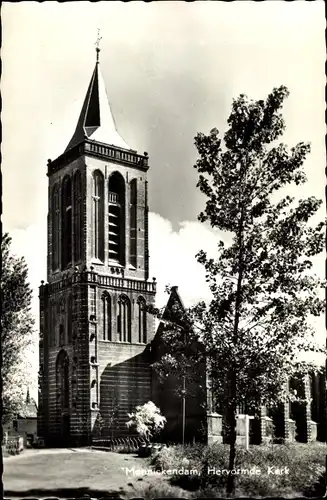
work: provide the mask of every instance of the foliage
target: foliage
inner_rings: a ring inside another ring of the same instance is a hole
[[[2,268],[1,291],[2,314],[1,323],[2,361],[2,379],[3,385],[2,402],[3,406],[2,421],[6,422],[21,409],[24,403],[24,393],[28,383],[24,366],[24,355],[27,348],[31,345],[34,326],[34,322],[30,309],[32,292],[28,280],[28,271],[26,263],[23,257],[19,258],[12,254],[10,249],[11,239],[8,234],[3,234],[1,244]]]
[[[215,129],[208,137],[198,133],[196,144],[200,157],[195,166],[200,174],[198,186],[208,197],[205,210],[199,217],[201,221],[209,221],[211,225],[234,235],[232,244],[228,247],[221,241],[218,246],[219,257],[214,261],[201,250],[197,258],[204,266],[213,298],[208,308],[202,308],[200,319],[205,328],[204,342],[211,354],[214,389],[219,400],[230,401],[229,392],[220,382],[229,378],[231,364],[237,371],[236,397],[238,404],[261,401],[269,404],[282,394],[288,377],[305,368],[304,363],[299,364],[296,358],[299,350],[313,351],[318,349],[308,322],[309,314],[316,316],[322,313],[324,303],[318,292],[323,283],[311,272],[312,262],[309,258],[323,250],[323,222],[308,228],[307,223],[322,203],[313,196],[296,204],[294,198],[287,195],[273,203],[272,193],[292,183],[299,184],[306,180],[302,167],[310,146],[301,142],[289,151],[283,143],[267,149],[267,145],[278,138],[284,130],[284,123],[279,110],[288,92],[284,86],[272,92],[266,101],[251,102],[242,95],[233,104],[232,113],[228,121],[230,128],[225,135],[226,151],[222,149],[218,133]]]
[[[143,486],[135,488],[132,492],[127,492],[126,497],[128,499],[141,498],[144,500],[152,500],[158,498],[162,498],[173,499],[178,498],[185,499],[185,491],[180,488],[170,486],[167,482],[163,482],[163,481],[158,484],[147,484]]]
[[[203,454],[206,449],[206,446],[202,444],[195,444],[191,445],[187,444],[188,445],[179,445],[165,446],[161,449],[157,455],[153,457],[152,464],[155,468],[155,470],[161,471],[181,468],[181,467],[186,465],[186,461],[187,459],[188,468],[190,468],[194,465],[198,465],[201,461]]]
[[[126,424],[128,428],[135,428],[136,432],[143,438],[148,441],[161,431],[163,429],[166,422],[166,418],[160,414],[160,409],[151,401],[143,405],[137,406],[135,412],[128,415],[130,419]]]
[[[295,443],[287,446],[283,445],[263,446],[251,446],[248,452],[242,448],[237,449],[235,464],[235,470],[259,468],[261,474],[236,474],[236,495],[241,496],[263,496],[306,495],[310,496],[321,495],[324,491],[322,482],[325,460],[325,446],[321,443],[303,444]],[[229,449],[227,445],[216,444],[211,446],[188,446],[184,448],[180,445],[162,449],[153,461],[155,468],[159,470],[173,470],[179,471],[183,468],[190,470],[197,470],[200,474],[174,474],[171,480],[172,484],[180,486],[193,493],[194,497],[218,497],[223,496],[227,480],[227,475],[208,474],[208,468],[214,467],[218,470],[228,469],[229,459]],[[272,474],[267,472],[287,467],[285,474]]]
[[[282,143],[276,143],[286,127],[280,110],[289,93],[285,86],[274,89],[265,100],[253,101],[242,95],[234,100],[228,123],[229,127],[222,140],[216,128],[207,135],[200,133],[194,138],[199,157],[195,166],[199,174],[198,187],[207,199],[204,210],[199,214],[199,220],[226,234],[225,241],[219,241],[215,260],[201,250],[196,257],[204,267],[213,299],[208,305],[201,303],[187,311],[186,331],[191,333],[191,342],[199,338],[204,348],[197,356],[198,360],[205,358],[212,385],[213,397],[226,412],[230,445],[230,469],[234,467],[236,434],[236,413],[238,405],[243,405],[253,412],[262,404],[273,406],[287,397],[288,378],[296,374],[304,375],[315,368],[313,364],[298,360],[298,352],[326,352],[315,342],[314,333],[309,320],[310,316],[318,316],[325,310],[321,292],[325,284],[312,272],[312,258],[324,249],[324,222],[311,223],[322,203],[313,196],[298,201],[284,192],[307,181],[303,166],[311,146],[302,142],[289,149]],[[177,333],[183,327],[177,323],[177,327],[171,328],[169,339],[172,356],[181,349]],[[233,490],[233,477],[229,476],[228,493]]]

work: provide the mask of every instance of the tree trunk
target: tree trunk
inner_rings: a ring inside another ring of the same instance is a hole
[[[235,485],[235,475],[230,472],[235,468],[236,446],[236,403],[235,405],[236,397],[236,373],[232,368],[230,375],[230,387],[229,391],[230,395],[230,404],[228,408],[228,413],[227,415],[229,431],[229,443],[230,447],[229,460],[229,473],[228,475],[226,492],[228,496],[232,495],[234,493]]]
[[[229,373],[229,394],[228,419],[230,445],[229,466],[229,472],[226,491],[229,496],[234,492],[235,486],[234,474],[230,472],[234,469],[236,450],[236,417],[237,377],[236,368],[232,366]],[[242,205],[238,233],[239,252],[238,263],[238,273],[236,294],[235,303],[235,313],[233,333],[234,341],[234,346],[239,342],[238,334],[238,330],[240,318],[240,311],[242,299],[241,291],[243,275],[243,238],[244,212],[244,207]]]

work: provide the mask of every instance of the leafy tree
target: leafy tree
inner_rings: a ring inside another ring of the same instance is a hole
[[[27,381],[24,369],[24,356],[27,347],[31,344],[34,326],[34,321],[30,312],[32,290],[27,280],[28,270],[24,257],[20,258],[13,255],[10,248],[11,238],[7,233],[2,236],[1,246],[2,266],[1,293],[2,314],[1,321],[2,361],[2,419],[3,423],[7,421],[20,410],[24,402],[24,396]]]
[[[324,304],[321,292],[324,284],[313,272],[311,258],[323,250],[324,240],[324,222],[312,223],[310,219],[314,218],[322,202],[313,197],[297,201],[285,191],[292,185],[298,186],[307,180],[302,166],[311,147],[302,142],[290,149],[276,142],[286,127],[280,110],[289,93],[285,86],[273,90],[266,100],[252,101],[242,94],[233,103],[227,129],[222,141],[216,128],[207,135],[200,133],[194,138],[199,157],[195,166],[199,174],[198,187],[207,199],[204,211],[200,213],[199,220],[227,234],[232,243],[219,242],[217,259],[210,258],[203,250],[198,253],[197,259],[205,268],[206,276],[213,298],[207,306],[203,302],[187,312],[193,323],[193,333],[201,339],[212,384],[213,395],[226,411],[230,446],[229,469],[233,470],[235,462],[237,407],[243,403],[254,410],[261,405],[272,405],[285,400],[288,380],[291,375],[308,373],[313,367],[312,363],[298,360],[299,351],[324,351],[315,341],[313,329],[310,325],[310,316],[318,316],[323,312]],[[234,491],[234,475],[229,474],[226,492],[230,494]],[[175,328],[171,331],[171,353],[174,351]]]

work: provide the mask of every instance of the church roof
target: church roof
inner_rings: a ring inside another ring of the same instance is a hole
[[[173,312],[174,308],[179,309],[182,313],[185,312],[185,307],[178,291],[178,286],[172,286],[171,289],[168,301],[164,310],[162,318],[164,320],[170,319],[171,315]]]
[[[103,78],[102,76],[98,59],[97,60],[85,98],[75,131],[65,151],[67,151],[84,140],[85,136],[89,139],[126,149],[131,149],[122,138],[117,131],[116,127],[109,103]]]

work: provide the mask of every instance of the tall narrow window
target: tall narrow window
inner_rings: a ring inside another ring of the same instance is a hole
[[[96,287],[94,286],[90,286],[90,292],[89,299],[90,297],[89,311],[89,315],[92,316],[97,316],[97,309],[96,298],[97,294]]]
[[[93,174],[93,186],[92,203],[93,207],[92,211],[93,219],[92,223],[93,229],[93,257],[102,261],[104,261],[104,219],[103,221],[104,213],[104,185],[103,174],[99,171],[95,171]]]
[[[55,270],[59,268],[59,221],[60,217],[59,204],[59,190],[57,185],[53,187],[52,194],[51,214],[52,218],[52,269]]]
[[[62,346],[65,344],[65,337],[64,326],[65,325],[61,324],[59,326],[59,345]]]
[[[137,302],[138,304],[138,322],[139,338],[139,342],[142,343],[147,343],[147,322],[146,303],[144,298],[140,296]]]
[[[71,177],[65,177],[62,188],[62,220],[61,237],[62,259],[62,268],[64,269],[68,267],[72,260],[72,192]]]
[[[69,359],[65,350],[61,350],[57,356],[56,367],[56,375],[57,395],[59,398],[59,408],[62,410],[69,408]]]
[[[74,176],[74,259],[77,263],[82,257],[82,226],[83,228],[82,221],[82,196],[81,175],[79,171],[77,171]]]
[[[72,341],[72,297],[73,296],[69,295],[67,303],[67,327],[68,339],[68,343],[71,343]]]
[[[56,344],[56,340],[55,319],[55,305],[54,303],[51,299],[49,302],[49,310],[48,319],[49,325],[48,329],[50,338],[49,339],[49,346],[53,348]]]
[[[137,180],[133,179],[130,184],[130,264],[135,267],[137,267],[137,227],[136,229],[137,221]]]
[[[131,309],[130,300],[125,296],[120,296],[118,303],[119,311],[117,320],[118,326],[119,340],[123,342],[127,342],[131,343]]]
[[[125,186],[123,176],[116,172],[110,176],[109,181],[108,217],[109,252],[109,259],[117,262],[123,265],[125,264],[125,259],[124,257],[125,249]]]
[[[102,296],[103,322],[103,340],[106,340],[111,341],[112,339],[112,318],[111,303],[111,299],[108,293],[104,292]]]

